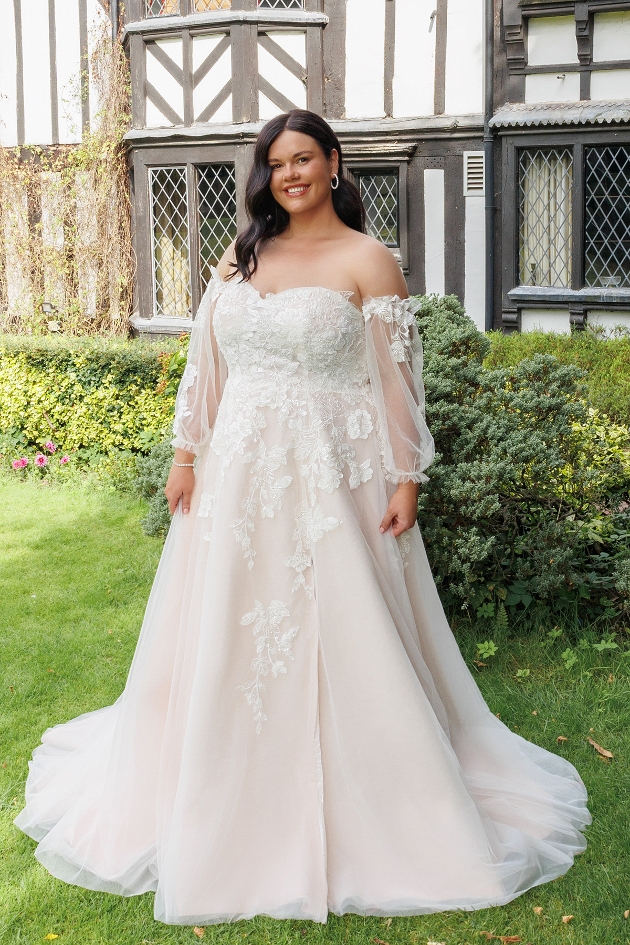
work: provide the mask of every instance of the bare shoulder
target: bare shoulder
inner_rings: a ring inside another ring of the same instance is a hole
[[[379,241],[369,236],[357,233],[352,242],[352,263],[353,271],[362,298],[396,295],[402,298],[407,297],[408,292],[405,280],[399,265],[391,250]]]
[[[231,264],[236,262],[235,251],[235,239],[226,249],[217,266],[217,269],[222,279],[225,279],[234,272],[234,268]]]

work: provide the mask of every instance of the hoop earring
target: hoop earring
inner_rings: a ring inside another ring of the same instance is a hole
[[[339,185],[339,178],[337,174],[335,174],[331,180],[331,189],[336,190],[338,189]],[[334,184],[333,181],[337,181]]]

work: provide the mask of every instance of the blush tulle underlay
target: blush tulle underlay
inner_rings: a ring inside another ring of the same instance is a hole
[[[155,917],[164,923],[205,925],[261,915],[325,922],[329,913],[397,916],[499,905],[566,872],[585,844],[581,831],[589,821],[585,788],[572,764],[511,732],[487,707],[447,625],[417,525],[399,540],[378,528],[393,487],[383,471],[376,406],[362,387],[347,393],[330,427],[330,383],[294,385],[316,344],[341,348],[335,336],[318,331],[318,311],[329,327],[331,305],[344,331],[365,331],[356,308],[340,297],[288,293],[264,300],[249,290],[216,289],[215,335],[230,367],[212,439],[198,463],[191,512],[176,513],[164,548],[125,689],[114,704],[48,729],[30,764],[26,806],[15,822],[38,843],[35,856],[54,876],[73,884],[126,896],[155,891]],[[250,349],[282,344],[293,345],[295,369],[249,375],[240,368]],[[302,404],[291,422],[275,384],[294,384],[291,404]],[[221,323],[220,301],[239,327],[233,336]],[[318,474],[304,474],[317,441]]]

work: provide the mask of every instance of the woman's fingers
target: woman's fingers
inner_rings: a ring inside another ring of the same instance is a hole
[[[380,532],[383,533],[387,531],[392,523],[396,516],[396,512],[390,505],[388,508],[384,518],[383,519],[380,526]]]
[[[184,489],[181,496],[182,502],[182,510],[184,514],[188,514],[190,510],[191,499],[192,493],[192,488],[188,489]]]

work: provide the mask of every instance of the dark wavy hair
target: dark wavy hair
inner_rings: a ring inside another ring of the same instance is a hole
[[[332,191],[333,206],[340,219],[349,227],[360,232],[365,233],[365,212],[358,189],[344,176],[341,146],[337,137],[327,122],[317,114],[308,110],[294,109],[267,122],[257,138],[253,165],[246,185],[246,207],[250,222],[249,227],[236,239],[235,250],[236,260],[235,269],[230,278],[239,273],[244,281],[248,281],[256,272],[260,250],[266,241],[282,233],[289,224],[289,213],[277,203],[271,192],[270,185],[272,171],[268,163],[268,154],[273,143],[284,130],[300,132],[314,139],[329,160],[333,149],[337,151],[339,158],[339,187]]]

